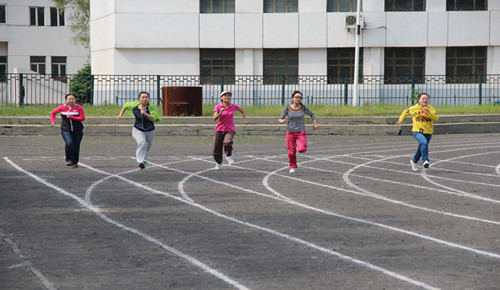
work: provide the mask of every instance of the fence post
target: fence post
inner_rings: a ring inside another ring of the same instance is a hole
[[[222,74],[221,79],[221,91],[219,93],[224,91],[224,77]]]
[[[479,77],[479,105],[482,105],[482,74],[480,74]]]
[[[348,105],[348,77],[346,74],[344,81],[344,105]]]
[[[282,79],[282,90],[281,103],[282,107],[285,103],[285,77],[283,74]]]
[[[160,95],[161,90],[160,85],[161,85],[160,82],[160,75],[157,75],[157,102],[158,106],[160,106],[162,99]]]
[[[23,82],[23,73],[19,74],[19,105],[22,106],[24,105],[24,100],[25,94]]]
[[[90,99],[89,101],[92,106],[94,103],[94,75],[91,75],[91,86],[90,91],[91,89],[90,95]]]

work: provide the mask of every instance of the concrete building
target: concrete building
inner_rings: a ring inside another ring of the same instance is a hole
[[[72,38],[72,33],[70,29],[71,21],[69,16],[72,12],[69,8],[62,16],[50,0],[0,0],[0,73],[36,73],[52,75],[74,74],[90,61],[90,50],[73,43]]]
[[[336,66],[345,58],[352,59],[351,55],[355,45],[354,29],[349,29],[346,16],[353,15],[356,0],[227,0],[223,1],[205,0],[106,0],[91,0],[91,53],[93,74],[211,75],[219,73],[233,75],[265,75],[269,73],[280,73],[280,55],[288,54],[296,63],[288,61],[284,74],[313,75],[331,75],[342,74]],[[487,0],[481,1],[437,0],[422,1],[364,0],[362,6],[362,15],[365,25],[360,38],[363,75],[407,74],[428,75],[465,74],[500,74],[500,1]],[[476,61],[478,57],[486,63],[479,67],[465,67],[459,61]],[[204,62],[223,61],[227,58],[231,59],[220,67],[208,65],[208,73],[204,72]],[[464,2],[484,3],[473,7],[462,7]],[[222,54],[233,51],[228,57]],[[409,65],[404,62],[415,62]]]

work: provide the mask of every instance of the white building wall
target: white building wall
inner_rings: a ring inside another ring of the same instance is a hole
[[[236,74],[262,74],[262,49],[299,48],[299,74],[326,74],[326,48],[355,47],[355,34],[344,27],[344,13],[326,13],[326,0],[299,1],[299,13],[263,13],[263,0],[235,0],[235,14],[199,14],[199,0],[140,0],[91,0],[92,64],[94,73],[126,74],[184,74],[195,75],[199,73],[199,48],[224,48],[235,49]],[[364,74],[383,74],[384,47],[426,47],[426,74],[445,74],[445,54],[447,46],[488,46],[488,73],[499,73],[498,47],[500,43],[500,1],[489,1],[489,11],[446,12],[446,0],[427,1],[426,12],[384,12],[384,0],[370,0],[363,3],[363,14],[366,24],[360,38],[360,44],[364,49]]]
[[[31,73],[30,66],[30,56],[46,56],[46,73],[51,74],[51,56],[62,56],[67,57],[66,70],[68,74],[74,74],[88,62],[90,57],[90,50],[74,44],[72,40],[72,33],[70,30],[71,21],[70,16],[72,12],[69,8],[65,13],[65,26],[50,26],[50,8],[55,6],[50,0],[5,0],[0,3],[6,5],[6,24],[0,24],[0,42],[4,42],[2,46],[7,50],[0,53],[8,57],[8,73],[18,72]],[[30,26],[30,14],[29,7],[44,7],[45,26]]]

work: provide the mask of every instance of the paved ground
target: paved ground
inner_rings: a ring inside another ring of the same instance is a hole
[[[0,136],[0,289],[155,289],[172,288],[217,289],[245,288],[258,289],[406,289],[429,288],[460,289],[492,289],[500,286],[500,134],[475,135],[435,135],[431,142],[431,169],[414,173],[408,164],[417,144],[410,136],[310,136],[309,151],[299,156],[300,165],[296,174],[288,174],[284,136],[250,136],[237,138],[234,156],[236,164],[215,171],[210,153],[212,137],[158,137],[151,152],[150,165],[143,171],[137,169],[133,156],[135,144],[131,137],[85,136],[82,145],[82,159],[80,168],[67,168],[64,163],[62,137]]]

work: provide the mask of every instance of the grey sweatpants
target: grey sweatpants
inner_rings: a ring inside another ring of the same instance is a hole
[[[137,163],[141,163],[147,161],[147,155],[152,145],[153,140],[155,135],[155,130],[150,131],[146,132],[141,131],[133,127],[132,134],[132,135],[135,140],[137,144],[136,153],[136,159]]]

